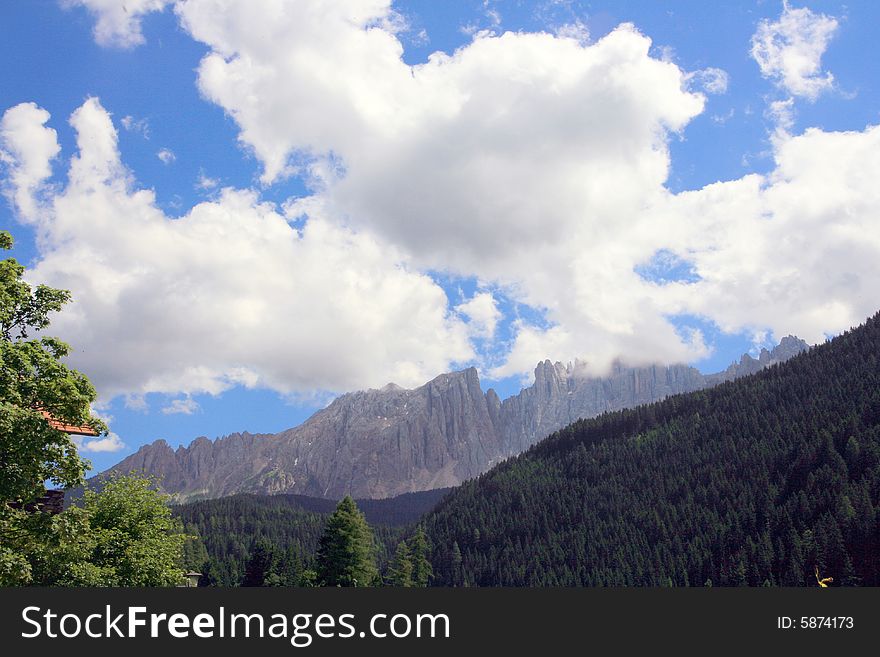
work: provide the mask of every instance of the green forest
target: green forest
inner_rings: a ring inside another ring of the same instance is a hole
[[[199,501],[172,507],[174,515],[181,520],[187,534],[200,539],[187,541],[184,550],[184,561],[188,569],[204,573],[201,584],[211,586],[309,586],[315,584],[317,551],[330,514],[337,506],[335,501],[298,495],[281,495],[267,496],[243,494],[218,499]],[[385,581],[391,582],[397,548],[401,542],[415,535],[412,525],[447,493],[449,488],[406,494],[383,500],[357,500],[356,505],[370,524],[375,541],[374,552],[379,571],[387,574]]]
[[[577,422],[457,490],[423,520],[434,549],[435,584],[486,586],[740,586],[817,586],[816,570],[834,586],[880,585],[880,328],[880,314],[861,326],[799,356],[754,375],[704,391],[672,397],[655,404]]]
[[[880,362],[880,314],[861,326],[788,362],[716,388],[670,398],[655,404],[579,421],[450,493],[417,521],[418,506],[436,501],[424,498],[408,501],[406,512],[391,511],[398,502],[388,499],[383,512],[367,512],[374,529],[379,569],[388,584],[401,574],[395,556],[406,555],[417,524],[427,532],[425,551],[432,566],[431,586],[817,586],[819,577],[834,586],[880,585]],[[205,584],[234,585],[269,584],[310,585],[330,502],[295,496],[237,496],[176,507],[188,533],[202,536],[187,547],[187,561],[206,570]],[[261,568],[268,574],[261,580],[250,575]]]
[[[127,586],[182,586],[186,570],[199,570],[203,586],[817,586],[879,586],[880,578],[880,315],[824,344],[753,375],[709,389],[575,423],[459,488],[406,495],[388,500],[334,501],[294,496],[237,496],[171,507],[151,479],[125,475],[86,492],[79,505],[51,512],[41,506],[46,483],[69,489],[82,486],[88,466],[64,425],[103,435],[108,427],[90,412],[97,393],[86,377],[62,363],[71,348],[56,338],[31,336],[49,326],[49,317],[71,299],[68,292],[24,282],[24,267],[11,258],[0,261],[0,512],[0,585]],[[12,238],[0,230],[0,248],[11,248]]]

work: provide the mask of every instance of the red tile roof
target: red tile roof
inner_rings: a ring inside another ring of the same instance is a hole
[[[97,436],[99,433],[90,427],[86,426],[71,425],[63,422],[52,417],[50,413],[46,411],[41,411],[44,417],[46,417],[51,427],[62,431],[69,434],[92,436]]]

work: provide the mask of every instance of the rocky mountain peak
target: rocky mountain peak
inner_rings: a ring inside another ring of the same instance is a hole
[[[213,442],[204,437],[174,451],[164,440],[147,445],[112,469],[120,471],[141,470],[161,476],[165,490],[181,499],[222,496],[239,492],[294,493],[334,498],[348,494],[363,498],[389,497],[403,493],[456,485],[487,470],[502,459],[519,453],[546,436],[580,418],[660,400],[669,395],[696,390],[754,372],[806,350],[805,342],[787,335],[773,351],[763,350],[757,359],[747,355],[721,373],[703,376],[697,369],[684,365],[632,367],[616,360],[606,377],[589,376],[584,362],[564,363],[545,360],[536,364],[534,384],[502,401],[493,389],[483,393],[476,367],[443,374],[410,391],[390,382],[381,388],[344,394],[299,426],[274,435],[232,434]]]
[[[803,340],[791,335],[782,338],[779,343],[771,352],[772,359],[777,362],[782,362],[809,349],[809,345]]]

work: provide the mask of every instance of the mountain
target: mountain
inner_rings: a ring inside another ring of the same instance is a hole
[[[479,477],[458,487],[421,521],[432,543],[435,584],[494,586],[579,586],[754,585],[817,586],[817,577],[833,577],[833,585],[880,586],[880,313],[863,325],[796,357],[743,378],[645,406],[578,421]],[[797,344],[787,341],[779,358],[796,352]],[[756,363],[742,360],[741,369],[752,369]],[[776,357],[771,353],[756,360],[770,362]]]
[[[453,486],[478,475],[577,419],[663,399],[670,395],[697,390],[759,370],[809,348],[803,341],[788,336],[771,352],[763,351],[758,359],[745,356],[722,373],[706,376],[686,365],[629,367],[617,362],[608,376],[600,378],[585,376],[583,365],[542,362],[535,368],[535,383],[502,402],[493,389],[483,393],[476,368],[441,375],[412,391],[393,385],[343,395],[296,427],[274,435],[238,433],[213,441],[203,437],[175,450],[162,440],[147,445],[112,468],[111,472],[143,471],[160,477],[164,490],[180,501],[211,498],[238,493],[292,493],[336,499],[348,494],[364,498],[383,498],[416,491]]]

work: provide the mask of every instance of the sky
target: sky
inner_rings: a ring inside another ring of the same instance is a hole
[[[583,361],[588,372],[601,376],[616,358],[630,364],[689,362],[710,373],[791,333],[815,344],[858,324],[880,307],[880,89],[880,4],[872,1],[749,2],[520,0],[34,0],[0,7],[0,225],[17,239],[12,255],[27,266],[27,279],[70,290],[75,301],[54,317],[50,332],[73,345],[69,363],[90,377],[100,395],[94,409],[112,426],[110,435],[81,444],[97,471],[159,437],[174,445],[238,431],[276,432],[297,424],[342,392],[394,383],[413,388],[441,373],[472,366],[505,398],[528,383],[538,360]]]

